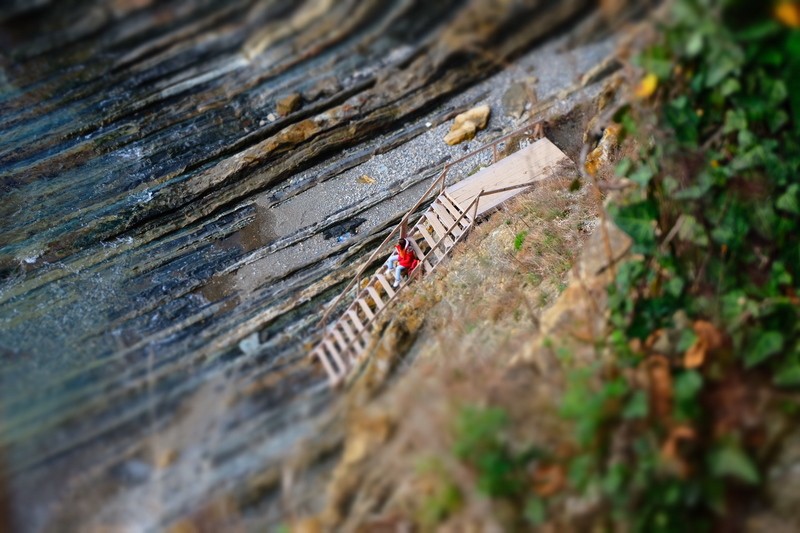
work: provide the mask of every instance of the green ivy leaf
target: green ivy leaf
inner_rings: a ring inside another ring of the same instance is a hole
[[[702,377],[698,372],[690,370],[681,373],[676,376],[674,384],[674,389],[675,397],[678,402],[686,402],[694,400],[698,392],[702,389],[703,381]]]
[[[795,387],[800,386],[800,364],[796,361],[791,361],[784,364],[776,373],[773,379],[774,384],[778,386],[789,387]]]
[[[675,298],[679,298],[680,297],[685,286],[685,279],[678,277],[673,277],[666,283],[664,287],[665,293]]]
[[[695,57],[701,53],[703,49],[704,41],[704,36],[702,32],[697,31],[690,37],[686,45],[686,52],[687,56],[691,58]]]
[[[535,526],[543,524],[547,518],[545,503],[539,498],[533,497],[527,500],[524,511],[524,517],[530,524]]]
[[[734,444],[728,444],[716,450],[711,457],[711,467],[713,474],[719,477],[731,477],[752,485],[757,484],[760,478],[757,469],[749,457],[742,451],[740,447]]]
[[[647,417],[649,410],[649,405],[647,394],[641,390],[637,390],[626,405],[622,413],[623,419],[628,420]]]
[[[724,97],[728,97],[740,91],[741,91],[741,85],[738,79],[734,78],[727,78],[723,83],[720,89],[721,93]]]
[[[633,172],[629,176],[630,179],[638,184],[642,187],[646,187],[651,180],[655,175],[655,173],[649,164],[642,164]]]
[[[708,246],[708,237],[702,225],[700,225],[695,217],[691,215],[684,215],[681,225],[678,231],[678,239],[695,244],[699,246]]]
[[[673,68],[673,62],[667,49],[662,46],[656,45],[647,50],[639,59],[639,62],[646,71],[654,74],[662,81],[669,79]]]
[[[771,133],[776,133],[782,128],[789,122],[789,115],[783,109],[778,109],[772,114],[768,118],[768,123]]]
[[[589,482],[594,469],[594,462],[592,456],[588,455],[579,455],[571,459],[568,470],[568,475],[571,485],[579,490],[585,489]]]
[[[698,393],[702,390],[703,384],[703,378],[698,372],[691,370],[680,373],[676,376],[674,382],[675,412],[676,418],[680,420],[689,420],[695,417],[699,409],[697,399]]]
[[[768,105],[776,107],[783,103],[788,96],[788,90],[785,83],[781,80],[770,80],[769,87],[767,94],[767,99]]]
[[[729,76],[739,71],[741,61],[737,54],[731,53],[723,53],[708,64],[708,72],[705,83],[707,88],[711,88],[716,86]]]
[[[734,110],[728,110],[725,115],[725,120],[723,129],[723,133],[727,134],[748,129],[748,123],[746,113],[740,109],[736,109]]]
[[[800,190],[800,186],[796,183],[791,185],[787,188],[786,192],[779,197],[776,202],[776,207],[781,210],[794,214],[800,214],[800,203],[798,200],[798,193]]]
[[[616,165],[615,170],[615,174],[620,177],[627,177],[633,165],[632,159],[626,157]]]
[[[767,331],[759,333],[752,346],[748,351],[745,357],[747,366],[752,367],[759,364],[778,353],[783,349],[784,341],[784,337],[780,332],[774,331]]]
[[[655,235],[655,222],[658,212],[657,208],[651,200],[638,201],[627,205],[614,207],[611,211],[617,225],[631,237],[636,244],[635,248],[640,252],[652,249],[656,242]]]
[[[736,34],[737,40],[744,41],[760,41],[782,31],[781,25],[776,20],[768,19],[747,27]]]

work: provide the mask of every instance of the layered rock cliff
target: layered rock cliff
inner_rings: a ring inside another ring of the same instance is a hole
[[[209,501],[230,498],[235,508],[257,507],[265,524],[282,520],[278,495],[249,489],[279,474],[276,466],[295,442],[318,431],[314,421],[332,399],[319,372],[302,362],[321,310],[365,254],[403,214],[446,161],[464,153],[465,145],[449,147],[442,141],[451,117],[474,104],[493,100],[497,113],[469,149],[525,122],[558,116],[599,93],[598,81],[614,69],[603,61],[612,49],[603,26],[587,0],[330,2],[137,0],[12,2],[0,17],[0,195],[0,466],[15,526],[25,531],[132,525],[158,530]],[[529,87],[537,97],[515,104],[520,86]]]

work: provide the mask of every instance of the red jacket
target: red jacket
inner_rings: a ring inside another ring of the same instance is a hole
[[[410,272],[417,266],[419,262],[413,249],[407,241],[405,248],[401,248],[400,245],[396,245],[395,248],[398,254],[398,264],[406,268]]]

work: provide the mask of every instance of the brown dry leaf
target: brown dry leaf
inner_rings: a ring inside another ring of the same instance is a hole
[[[790,302],[794,305],[800,305],[800,297],[799,299],[796,292],[793,287],[788,287],[784,289],[784,293],[787,298],[789,298]]]
[[[689,369],[697,368],[701,366],[705,360],[706,352],[702,342],[698,339],[686,352],[684,356],[684,366]]]
[[[364,174],[366,175],[363,175],[358,178],[358,182],[361,183],[371,185],[376,183],[377,181],[376,179],[371,177],[371,176]]]
[[[694,429],[686,425],[680,425],[673,428],[661,448],[660,453],[662,460],[670,466],[674,467],[680,477],[684,478],[688,476],[690,472],[690,468],[687,462],[679,455],[678,447],[681,441],[690,441],[696,439],[696,433]]]
[[[538,496],[547,497],[552,495],[562,490],[566,483],[566,475],[563,466],[559,464],[552,464],[548,465],[542,465],[537,468],[533,475],[534,485],[534,490]]]
[[[699,320],[692,325],[697,338],[693,345],[685,352],[683,361],[686,368],[697,368],[703,364],[709,352],[719,349],[723,343],[723,338],[722,334],[714,325],[707,321]]]
[[[672,377],[669,362],[666,357],[659,355],[651,355],[644,363],[647,369],[649,382],[650,402],[651,411],[660,419],[666,419],[671,415],[673,390],[672,383]]]
[[[641,355],[643,351],[643,344],[639,338],[634,338],[629,341],[629,348],[634,354]]]
[[[653,349],[653,346],[657,344],[661,337],[667,333],[666,329],[661,328],[652,332],[647,338],[644,345],[648,351]]]
[[[792,28],[800,28],[800,3],[790,0],[784,0],[776,5],[774,13],[776,18],[783,24]]]

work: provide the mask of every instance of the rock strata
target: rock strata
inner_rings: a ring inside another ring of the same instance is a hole
[[[452,116],[479,103],[491,87],[477,86],[511,60],[569,29],[588,13],[589,0],[336,2],[312,0],[300,4],[249,0],[176,0],[168,2],[46,2],[17,2],[0,16],[0,197],[0,400],[0,494],[8,493],[15,530],[163,529],[208,502],[233,500],[238,509],[255,500],[264,525],[281,522],[280,502],[274,492],[252,495],[249,482],[273,470],[295,442],[318,431],[314,421],[332,403],[321,374],[302,360],[322,309],[444,165],[464,152],[439,145]],[[553,85],[563,90],[609,50],[599,44]],[[537,111],[554,113],[571,102],[566,96]],[[163,446],[157,438],[166,433],[192,436]],[[275,106],[285,95],[297,95],[283,109]],[[557,91],[542,90],[542,103]],[[376,183],[357,182],[365,174]]]

